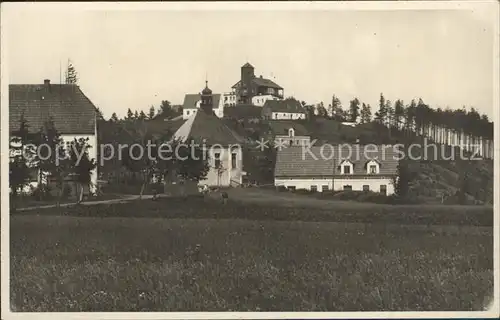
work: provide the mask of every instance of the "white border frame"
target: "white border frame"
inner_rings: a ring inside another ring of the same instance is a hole
[[[136,2],[78,3],[74,2],[62,3],[2,3],[0,26],[2,48],[0,61],[1,71],[0,77],[1,111],[1,211],[1,258],[2,319],[29,319],[33,318],[50,319],[57,317],[64,319],[212,319],[281,319],[285,318],[302,319],[349,318],[353,319],[370,318],[380,319],[405,318],[490,318],[499,316],[500,285],[499,272],[499,215],[500,191],[499,186],[500,132],[498,124],[500,114],[499,49],[499,2],[494,0],[486,1],[476,1],[376,1],[364,2],[360,1],[350,2],[278,2],[274,3],[264,2],[251,3],[247,2],[193,2],[185,3],[181,2],[159,3]],[[341,10],[345,11],[356,10],[370,11],[403,10],[470,10],[480,7],[491,6],[487,9],[494,11],[497,17],[494,21],[494,69],[493,76],[494,128],[494,196],[494,296],[493,303],[488,311],[468,312],[302,312],[156,312],[131,313],[121,312],[92,313],[88,312],[76,313],[61,312],[33,313],[11,312],[10,307],[9,272],[9,212],[8,159],[8,132],[9,125],[8,114],[8,72],[5,66],[8,65],[8,52],[5,48],[6,38],[5,30],[6,8],[20,5],[38,7],[40,11],[58,9],[79,11],[86,10],[111,10],[120,11],[149,10],[222,10],[226,11],[243,10]]]

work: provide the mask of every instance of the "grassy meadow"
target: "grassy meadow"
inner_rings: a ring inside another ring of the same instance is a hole
[[[11,214],[11,304],[14,311],[274,311],[481,310],[491,301],[493,289],[493,261],[492,210],[467,209],[444,212],[417,207],[379,206],[349,210],[345,208],[294,208],[267,203],[241,204],[235,200],[224,205],[210,199],[163,200],[43,210]]]

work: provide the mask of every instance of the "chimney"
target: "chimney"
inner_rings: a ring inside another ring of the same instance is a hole
[[[45,79],[44,82],[44,86],[47,92],[50,92],[50,81],[49,79]]]

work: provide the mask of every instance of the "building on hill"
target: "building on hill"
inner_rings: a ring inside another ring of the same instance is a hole
[[[270,135],[267,139],[273,141],[275,145],[284,146],[306,146],[310,144],[310,136],[306,128],[302,124],[292,121],[277,121],[273,120],[268,122],[270,129]]]
[[[9,130],[11,135],[19,129],[20,121],[22,116],[27,121],[29,133],[37,133],[44,125],[47,121],[52,120],[62,139],[67,146],[76,139],[84,138],[88,138],[90,147],[89,151],[89,158],[97,160],[98,143],[97,126],[97,108],[92,102],[82,91],[79,86],[72,84],[51,84],[49,79],[45,79],[43,84],[13,84],[9,85]],[[44,183],[46,180],[43,174],[36,174],[30,185],[36,187],[40,182]],[[95,187],[97,183],[98,174],[97,168],[92,172],[91,179],[92,185],[90,191],[95,191]]]
[[[247,104],[264,105],[260,100],[271,99],[283,99],[284,93],[283,88],[271,80],[261,77],[263,76],[255,77],[254,67],[250,63],[245,63],[241,68],[241,78],[236,84],[232,86],[232,91],[236,96],[237,104]]]
[[[182,108],[183,110],[182,114],[182,118],[185,120],[197,113],[201,106],[202,93],[198,93],[196,94],[186,94],[184,100]],[[223,102],[224,94],[212,94],[213,104],[213,111],[217,117],[222,118],[224,114],[224,100]]]
[[[291,99],[285,100],[267,100],[264,105],[262,111],[262,118],[269,120],[295,120],[306,119],[306,112],[302,105],[301,105],[299,101]]]
[[[307,148],[299,147],[285,148],[278,151],[276,160],[275,173],[275,185],[285,187],[289,189],[304,189],[321,192],[336,190],[373,191],[389,195],[394,193],[393,181],[397,174],[398,161],[394,147],[389,145],[372,147],[357,145],[325,145]]]
[[[241,185],[245,174],[243,170],[242,155],[242,148],[243,138],[226,126],[214,113],[213,106],[214,99],[211,91],[207,85],[201,95],[201,101],[199,110],[184,123],[175,133],[173,137],[175,140],[186,143],[193,141],[206,147],[209,151],[209,171],[205,179],[199,182],[200,185],[217,186],[224,187]]]

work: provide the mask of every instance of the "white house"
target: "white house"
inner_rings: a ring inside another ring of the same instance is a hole
[[[273,120],[295,120],[306,119],[306,112],[300,102],[292,99],[288,99],[286,100],[266,100],[263,107],[262,115],[264,119]]]
[[[293,189],[306,189],[320,192],[334,190],[374,191],[389,195],[394,193],[393,181],[397,174],[398,160],[396,156],[395,146],[386,145],[365,147],[360,145],[340,146],[326,145],[322,146],[285,148],[278,151],[275,169],[275,185]]]
[[[283,99],[279,97],[274,95],[268,94],[264,94],[266,95],[257,95],[252,97],[251,100],[251,104],[256,106],[263,107],[266,101],[269,100],[281,100]]]
[[[67,146],[76,139],[83,138],[89,138],[89,158],[97,160],[98,141],[97,136],[97,110],[94,104],[85,95],[77,85],[67,84],[51,84],[49,80],[45,80],[43,84],[31,84],[19,85],[15,84],[9,85],[9,129],[12,136],[19,128],[21,116],[27,120],[29,133],[36,133],[51,118],[62,139]],[[92,172],[91,179],[92,185],[90,190],[94,192],[97,182],[98,173],[97,168]],[[35,187],[40,183],[38,174],[34,174],[30,185]],[[42,175],[42,184],[45,180],[44,175]]]
[[[270,137],[274,142],[274,146],[308,146],[310,142],[310,136],[306,128],[301,124],[295,121],[277,120],[272,120],[268,122],[271,131],[272,137]]]
[[[183,108],[183,119],[186,120],[197,113],[200,108],[201,104],[201,94],[186,94],[184,99]],[[224,114],[224,102],[221,94],[212,94],[213,104],[213,111],[217,117],[222,118]]]
[[[216,101],[212,96],[211,90],[206,87],[200,96],[201,101],[200,105],[200,109],[183,124],[174,134],[173,139],[183,142],[188,143],[193,140],[200,144],[202,144],[208,149],[209,165],[209,171],[205,179],[199,182],[199,185],[218,186],[224,187],[231,186],[237,186],[242,184],[244,175],[242,159],[242,148],[243,138],[234,132],[224,124],[222,120],[217,117],[212,109],[212,101]]]

